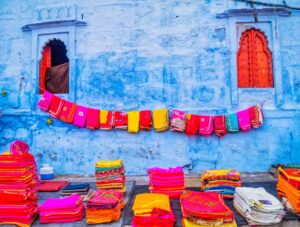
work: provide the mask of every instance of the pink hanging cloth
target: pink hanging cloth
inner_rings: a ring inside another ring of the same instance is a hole
[[[45,91],[43,95],[40,99],[38,103],[38,107],[42,110],[44,111],[48,111],[50,107],[52,101],[53,95],[53,94],[47,91]]]
[[[214,129],[213,126],[213,116],[200,116],[200,125],[199,134],[202,135],[207,136],[211,135]]]
[[[77,126],[83,128],[81,127],[85,127],[86,120],[87,116],[88,108],[82,106],[78,106],[75,113],[74,118],[73,124]]]
[[[87,114],[86,127],[90,129],[97,129],[99,128],[100,120],[99,118],[100,114],[100,110],[89,108]]]
[[[247,109],[245,110],[244,110],[237,112],[238,122],[239,128],[244,131],[247,131],[251,129],[251,124],[249,110]]]
[[[186,119],[185,112],[178,110],[174,110],[172,111],[171,126],[171,130],[174,131],[179,132],[183,132],[185,131],[186,123]]]

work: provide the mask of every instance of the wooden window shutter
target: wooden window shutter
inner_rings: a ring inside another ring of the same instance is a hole
[[[272,65],[272,54],[268,47],[268,43],[266,38],[264,34],[252,28],[243,33],[240,42],[240,47],[237,53],[238,80],[238,88],[269,88],[274,86],[273,80]]]
[[[40,62],[40,70],[39,81],[39,85],[40,89],[39,90],[40,94],[43,94],[45,89],[45,83],[46,71],[48,67],[51,67],[51,48],[50,46],[46,46],[43,51],[42,56],[42,58]]]

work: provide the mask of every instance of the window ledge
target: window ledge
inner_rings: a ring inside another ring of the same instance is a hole
[[[245,92],[249,91],[262,92],[268,91],[272,91],[276,88],[238,88],[238,90],[243,91],[247,91]]]
[[[216,18],[220,19],[225,18],[233,17],[246,16],[252,16],[255,14],[259,16],[275,16],[273,15],[282,16],[290,16],[291,14],[292,13],[288,10],[284,8],[264,8],[260,9],[231,9],[227,10],[222,13],[218,14],[216,14]]]
[[[21,28],[23,32],[29,31],[33,31],[31,30],[36,29],[48,27],[55,26],[55,27],[60,26],[86,26],[87,23],[85,21],[75,20],[59,20],[61,21],[57,21],[45,22],[29,24],[25,25]]]

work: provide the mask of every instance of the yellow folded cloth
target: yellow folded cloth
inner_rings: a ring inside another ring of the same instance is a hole
[[[182,219],[183,227],[208,227],[208,225],[203,225],[195,224],[189,221],[185,218]],[[236,223],[235,221],[231,223],[218,225],[218,227],[237,227]]]
[[[107,110],[101,110],[100,113],[100,124],[106,124],[108,119],[108,115],[109,111]]]
[[[96,162],[96,167],[100,168],[104,168],[117,167],[122,165],[122,163],[123,165],[122,160],[104,160]]]
[[[153,110],[153,125],[155,130],[158,131],[164,131],[168,129],[169,127],[169,118],[168,109],[164,108],[165,109],[161,109]]]
[[[134,211],[134,215],[143,216],[150,216],[154,208],[160,209],[163,210],[170,212],[171,210],[170,203],[168,195],[161,194],[155,193],[144,193],[142,194],[138,194],[135,199],[132,209]]]
[[[128,132],[133,133],[137,133],[139,130],[140,112],[139,111],[132,111],[128,112]]]

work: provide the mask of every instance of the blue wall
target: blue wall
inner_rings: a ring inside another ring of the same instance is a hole
[[[25,24],[44,22],[36,20],[37,8],[62,4],[58,0],[48,1],[30,1],[2,0],[0,11],[0,92],[8,92],[3,97],[0,93],[0,108],[2,112],[0,119],[0,151],[6,151],[13,140],[22,139],[28,143],[39,164],[50,163],[58,173],[93,174],[94,164],[99,159],[124,159],[127,174],[145,174],[148,167],[155,166],[186,166],[185,171],[197,172],[209,168],[235,168],[241,171],[267,171],[271,163],[296,162],[300,159],[300,120],[299,116],[300,98],[300,12],[294,11],[287,17],[270,15],[257,17],[260,23],[255,24],[252,16],[217,19],[216,15],[228,9],[250,8],[249,5],[220,0],[181,1],[141,0],[135,1],[131,0],[91,1],[67,1],[71,5],[76,4],[75,19],[86,22],[86,26],[75,26],[68,45],[72,50],[68,53],[72,67],[70,90],[72,95],[65,97],[79,104],[104,109],[119,110],[152,109],[163,107],[182,109],[192,113],[207,114],[228,113],[247,107],[265,100],[265,123],[260,129],[228,135],[221,139],[215,136],[207,137],[188,137],[184,134],[168,132],[158,133],[153,131],[130,134],[125,131],[93,131],[82,129],[54,120],[52,125],[47,124],[48,115],[35,108],[38,98],[36,76],[37,60],[33,57],[40,51],[34,37],[36,30],[26,31],[20,30]],[[269,89],[237,89],[236,78],[235,53],[239,37],[239,22],[255,26],[264,32],[268,39],[273,56],[275,88]],[[48,31],[55,31],[55,27],[49,25]],[[287,1],[295,5],[295,1]]]

